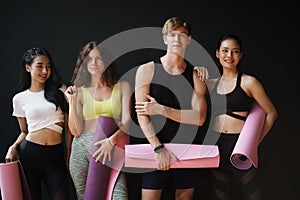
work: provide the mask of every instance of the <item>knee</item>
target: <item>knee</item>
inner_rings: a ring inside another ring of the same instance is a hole
[[[161,196],[162,190],[154,190],[142,189],[142,200],[157,200],[161,199]]]
[[[178,190],[177,188],[176,193],[176,200],[192,200],[193,198],[193,193],[194,189],[182,189]]]

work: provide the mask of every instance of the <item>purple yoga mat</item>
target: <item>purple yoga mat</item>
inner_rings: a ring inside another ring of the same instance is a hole
[[[4,163],[0,163],[0,184],[2,200],[31,200],[28,187],[25,175],[22,167],[20,161],[12,161],[14,162]]]
[[[264,124],[266,115],[263,109],[256,103],[255,103],[248,116],[234,148],[230,158],[231,163],[238,169],[245,170],[249,169],[252,165],[257,168],[258,166],[258,158],[257,149],[259,140]]]
[[[95,158],[91,157],[98,148],[97,146],[93,145],[92,150],[92,154],[90,158],[88,173],[85,191],[84,200],[100,200],[98,199],[104,200],[106,197],[106,192],[108,185],[110,177],[112,162],[106,161],[106,165],[104,165],[100,162],[96,164]],[[112,135],[119,127],[119,121],[115,119],[110,117],[101,116],[98,118],[98,122],[93,140],[93,144],[98,141],[106,138]],[[112,159],[114,156],[114,152],[112,152]]]

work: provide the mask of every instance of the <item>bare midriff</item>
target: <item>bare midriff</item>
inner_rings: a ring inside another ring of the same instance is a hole
[[[62,134],[58,132],[48,128],[44,128],[33,132],[29,132],[26,137],[26,141],[27,140],[34,143],[42,145],[54,145],[62,143]],[[57,123],[57,125],[62,126],[62,123]]]
[[[220,115],[215,118],[215,122],[213,128],[214,131],[223,133],[232,134],[240,133],[244,125],[245,121],[238,119],[235,118],[225,114],[221,114],[223,115]],[[247,113],[249,112],[236,112],[234,113],[243,116],[247,116]]]

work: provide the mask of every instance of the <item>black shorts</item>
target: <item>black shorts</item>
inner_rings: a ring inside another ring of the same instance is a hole
[[[171,169],[167,171],[165,171],[155,170],[155,171],[144,173],[142,177],[142,188],[145,189],[161,189],[171,184],[175,189],[182,189],[195,188],[196,186],[198,175],[199,172],[195,169]]]

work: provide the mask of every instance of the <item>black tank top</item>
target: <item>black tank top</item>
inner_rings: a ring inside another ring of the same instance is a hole
[[[234,112],[238,112],[247,111],[249,112],[253,105],[254,101],[254,99],[248,96],[245,91],[241,88],[241,79],[242,73],[239,73],[237,78],[236,85],[233,91],[229,93],[225,94],[218,94],[217,89],[220,79],[216,82],[214,89],[213,89],[211,94],[212,106],[212,111],[214,116],[217,116],[222,114],[226,114],[235,118],[245,121],[247,117],[243,116],[233,113]]]
[[[192,109],[191,103],[194,85],[193,76],[193,66],[186,61],[187,65],[184,72],[179,75],[171,75],[165,71],[159,58],[154,60],[155,65],[153,78],[150,85],[150,95],[156,99],[160,104],[177,109]],[[154,116],[150,116],[152,123],[158,138],[163,143],[193,143],[197,133],[198,126],[191,125],[179,123],[172,120],[159,115]]]

